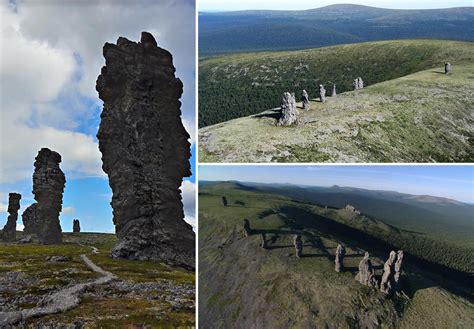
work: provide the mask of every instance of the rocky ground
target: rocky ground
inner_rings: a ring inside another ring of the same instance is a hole
[[[108,253],[115,242],[114,234],[63,234],[64,244],[56,246],[45,246],[34,244],[0,244],[0,324],[6,325],[8,318],[18,327],[83,328],[150,328],[168,326],[193,327],[195,314],[194,289],[194,274],[180,269],[171,268],[159,262],[115,260],[109,258]]]
[[[201,162],[465,162],[474,160],[473,146],[474,124],[473,118],[474,98],[474,64],[469,64],[454,65],[451,74],[444,76],[442,67],[426,70],[400,78],[376,84],[360,90],[343,93],[334,98],[328,96],[324,104],[315,99],[310,102],[310,111],[304,112],[300,103],[298,104],[299,112],[298,124],[288,127],[276,127],[278,109],[209,126],[199,130],[199,156]]]

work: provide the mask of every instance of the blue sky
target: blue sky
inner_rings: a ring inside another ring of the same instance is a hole
[[[460,7],[473,6],[472,0],[452,0],[448,1],[434,0],[418,0],[414,1],[402,0],[361,0],[343,1],[325,0],[321,1],[301,0],[234,0],[199,0],[199,11],[225,11],[236,10],[259,9],[286,10],[300,10],[317,8],[335,4],[343,4],[347,3],[363,5],[375,7],[399,9],[426,9],[441,8]]]
[[[365,165],[361,166],[341,165],[326,166],[322,165],[303,166],[287,165],[270,166],[264,165],[233,166],[199,165],[199,180],[231,180],[267,183],[288,183],[301,185],[328,186],[334,185],[363,188],[375,190],[388,190],[417,195],[429,195],[454,199],[461,202],[474,203],[474,166],[442,165]]]
[[[96,78],[105,62],[102,55],[102,48],[105,42],[115,43],[118,37],[122,36],[134,41],[139,41],[141,32],[148,31],[154,35],[159,46],[172,52],[177,77],[183,81],[184,91],[181,99],[183,123],[191,136],[192,154],[191,164],[194,174],[195,168],[195,44],[195,2],[191,0],[138,0],[133,2],[106,0],[98,2],[89,1],[55,2],[0,0],[1,33],[0,38],[0,70],[1,74],[0,95],[0,229],[4,225],[7,215],[8,192],[18,192],[22,194],[20,214],[34,201],[31,191],[34,158],[41,147],[47,147],[60,153],[63,159],[61,166],[67,179],[60,221],[64,231],[71,231],[73,218],[79,218],[83,231],[110,232],[114,230],[110,205],[111,193],[106,176],[102,170],[96,135],[100,121],[102,102],[98,97],[95,87]],[[194,201],[195,195],[195,177],[186,178],[182,186],[186,220],[193,223],[195,219]],[[21,229],[21,215],[18,223]]]

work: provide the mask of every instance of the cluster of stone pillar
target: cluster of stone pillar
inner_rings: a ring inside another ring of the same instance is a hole
[[[353,88],[354,90],[363,89],[364,87],[364,83],[361,77],[357,77],[359,78],[354,79],[353,84]]]

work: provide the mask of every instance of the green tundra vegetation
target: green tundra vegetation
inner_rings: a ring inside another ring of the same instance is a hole
[[[63,245],[20,244],[0,243],[0,282],[7,273],[17,272],[22,274],[22,278],[35,284],[22,285],[14,295],[30,296],[29,295],[43,296],[74,283],[78,283],[98,277],[80,259],[80,254],[86,254],[96,265],[118,276],[119,280],[131,283],[166,282],[173,284],[195,284],[194,274],[178,268],[173,268],[155,261],[135,261],[109,258],[110,251],[116,242],[115,234],[85,233],[63,233]],[[29,327],[47,324],[69,324],[79,320],[88,328],[119,328],[150,327],[192,327],[195,323],[195,311],[190,309],[175,310],[164,298],[166,292],[153,290],[147,292],[148,297],[144,298],[137,294],[125,298],[111,286],[97,286],[90,289],[82,298],[78,306],[66,312],[28,319],[26,323]],[[70,256],[72,261],[53,264],[45,260],[47,256]],[[0,299],[8,300],[12,293],[8,289],[0,291]],[[19,305],[22,309],[33,308],[36,304]],[[91,254],[92,245],[98,249],[98,254]],[[196,297],[187,296],[191,301]]]
[[[336,84],[339,93],[352,90],[352,81],[361,76],[366,85],[370,85],[404,76],[420,71],[441,66],[446,61],[450,61],[454,66],[474,61],[474,43],[438,40],[404,40],[402,41],[390,41],[370,42],[294,51],[249,53],[218,56],[201,59],[199,63],[199,128],[279,107],[283,91],[295,92],[298,99],[303,89],[308,91],[310,98],[316,98],[319,84],[324,84],[329,94],[333,84]]]
[[[302,327],[345,327],[418,328],[465,328],[474,326],[474,291],[470,282],[474,267],[472,246],[463,248],[447,240],[426,238],[420,239],[418,234],[387,224],[379,219],[337,208],[320,206],[315,202],[303,201],[273,192],[260,191],[253,186],[229,182],[200,184],[199,205],[199,280],[200,284],[199,303],[200,325],[207,326],[218,324],[223,327],[252,326],[266,325],[275,328]],[[381,277],[383,264],[392,248],[405,250],[402,278],[403,293],[387,297],[377,290],[362,285],[354,279],[358,265],[365,251],[370,252],[377,276]],[[337,274],[334,269],[335,248],[340,243],[346,245],[345,271]],[[293,234],[300,231],[303,238],[303,259],[294,257]],[[245,239],[242,228],[244,218],[249,219],[253,234]],[[260,245],[262,231],[266,234],[269,249],[263,250]],[[448,260],[454,253],[464,253],[465,257]],[[223,195],[229,200],[229,206],[223,207],[221,200]],[[235,204],[236,199],[245,204]]]

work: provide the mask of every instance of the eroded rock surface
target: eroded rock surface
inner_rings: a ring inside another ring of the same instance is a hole
[[[98,135],[99,147],[102,154],[103,168],[109,177],[109,183],[113,193],[112,204],[118,242],[112,252],[113,258],[142,259],[157,259],[189,269],[195,269],[195,235],[191,226],[183,220],[184,216],[180,187],[183,177],[191,175],[189,160],[190,156],[189,136],[181,121],[180,100],[183,90],[182,82],[176,77],[171,54],[158,46],[154,38],[150,33],[142,32],[141,42],[132,42],[120,36],[115,44],[105,43],[103,52],[106,62],[97,80],[96,89],[104,103]]]
[[[18,211],[20,208],[20,204],[21,194],[15,193],[9,193],[9,201],[7,210],[9,214],[7,221],[2,231],[2,236],[4,241],[9,242],[14,242],[16,238],[16,227],[18,215]]]
[[[298,113],[296,107],[296,103],[294,95],[289,93],[290,92],[285,92],[283,95],[282,99],[281,108],[281,116],[278,121],[277,125],[282,126],[288,126],[293,124],[296,123]]]
[[[36,203],[29,206],[23,213],[24,235],[36,234],[40,243],[45,244],[56,244],[62,242],[61,232],[62,232],[59,219],[59,215],[62,209],[62,202],[64,189],[66,180],[64,174],[60,168],[61,157],[60,154],[47,148],[42,148],[35,159],[35,170],[33,176],[33,192]]]

